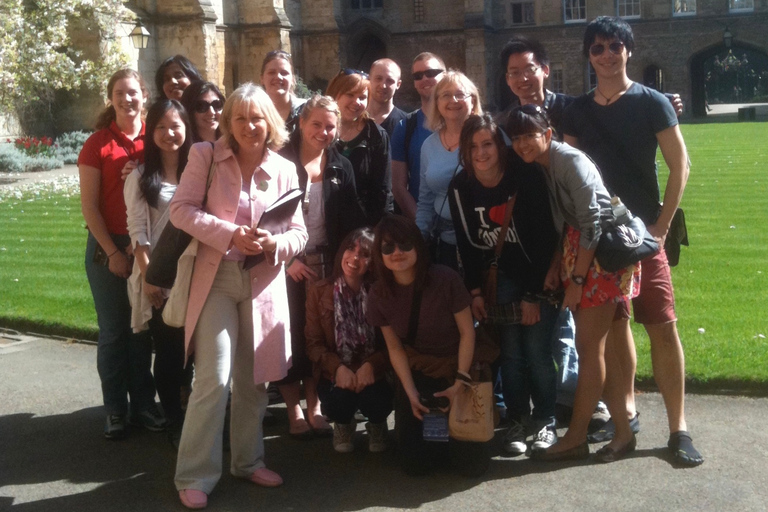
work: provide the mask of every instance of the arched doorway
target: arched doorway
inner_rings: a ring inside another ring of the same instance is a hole
[[[755,97],[768,95],[768,54],[761,49],[747,44],[734,41],[730,47],[721,44],[701,51],[691,58],[691,85],[693,116],[698,117],[706,116],[708,104],[727,103],[744,103],[752,101]]]
[[[352,68],[368,72],[375,61],[387,57],[387,48],[385,42],[375,35],[368,32],[359,35],[350,39],[348,55],[348,66]]]

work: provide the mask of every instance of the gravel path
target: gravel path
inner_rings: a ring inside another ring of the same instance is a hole
[[[78,170],[77,165],[69,164],[60,168],[49,171],[21,173],[0,173],[0,189],[10,189],[22,188],[32,183],[49,182],[54,182],[65,178],[78,177]]]

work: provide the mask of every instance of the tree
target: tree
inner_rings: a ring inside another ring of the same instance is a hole
[[[48,117],[44,125],[52,124],[54,102],[58,91],[79,91],[88,89],[103,92],[110,75],[117,69],[125,66],[128,61],[117,38],[118,23],[129,15],[121,0],[0,0],[0,111],[16,114],[23,129],[40,123],[39,116]],[[92,48],[78,48],[72,41],[73,31],[80,33],[84,30],[94,35]]]

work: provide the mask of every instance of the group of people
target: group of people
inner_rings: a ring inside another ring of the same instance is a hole
[[[352,452],[358,414],[365,416],[369,451],[387,450],[387,419],[394,409],[398,458],[407,472],[417,475],[445,463],[468,475],[481,475],[489,464],[488,444],[462,441],[432,442],[425,434],[425,417],[446,412],[466,381],[497,379],[510,424],[502,445],[509,454],[527,453],[546,461],[589,457],[588,440],[610,441],[593,455],[603,463],[617,460],[635,449],[639,424],[633,389],[635,354],[629,323],[629,301],[650,335],[654,373],[668,410],[671,454],[681,465],[701,464],[684,419],[684,363],[676,322],[670,273],[664,251],[615,273],[604,270],[593,257],[602,231],[610,220],[611,197],[616,194],[662,243],[682,195],[688,173],[687,155],[673,105],[666,97],[628,79],[625,67],[635,45],[630,27],[620,18],[600,17],[587,26],[583,48],[597,75],[597,88],[576,99],[545,90],[549,61],[540,43],[519,36],[511,40],[501,53],[507,81],[519,102],[496,119],[483,113],[478,88],[461,72],[447,69],[439,56],[422,52],[413,61],[412,74],[422,107],[409,115],[393,106],[393,96],[401,84],[400,69],[390,58],[374,62],[370,73],[344,68],[330,81],[325,95],[298,100],[291,55],[279,49],[264,56],[260,86],[247,82],[226,97],[182,56],[169,57],[156,72],[157,98],[143,115],[150,98],[142,77],[133,70],[118,70],[108,83],[108,104],[79,158],[83,214],[89,230],[85,264],[99,323],[98,367],[106,411],[105,438],[123,439],[127,422],[157,431],[171,428],[180,433],[175,483],[184,506],[203,509],[221,474],[225,424],[228,417],[232,475],[269,488],[283,484],[280,476],[265,466],[262,425],[268,402],[267,383],[276,383],[288,407],[289,433],[296,438],[331,435],[336,452]],[[170,291],[145,281],[152,254],[168,221],[198,241],[184,328],[166,326],[161,315]],[[278,233],[257,228],[265,210],[292,189],[301,189],[300,205]],[[567,434],[558,441],[554,408],[559,401],[573,409]],[[657,146],[671,171],[661,206],[655,159]],[[598,432],[588,432],[592,415],[602,397],[612,417]],[[497,270],[492,293],[484,284],[490,268]],[[494,336],[475,336],[482,322]],[[258,256],[261,262],[248,269],[245,258]],[[150,367],[153,345],[156,353],[153,377]],[[306,415],[300,403],[303,387]]]

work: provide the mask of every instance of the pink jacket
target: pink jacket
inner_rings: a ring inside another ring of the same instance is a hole
[[[241,172],[232,151],[221,138],[216,142],[213,150],[208,142],[192,145],[188,162],[170,206],[170,219],[173,224],[198,239],[200,243],[193,272],[185,328],[187,355],[194,351],[192,340],[196,324],[211,288],[220,263],[230,244],[236,226],[235,221],[242,184]],[[273,255],[250,270],[252,281],[254,341],[254,381],[258,383],[282,379],[291,365],[290,323],[283,263],[302,251],[308,239],[301,210],[297,208],[290,229],[285,233],[277,236],[277,249]],[[286,191],[299,186],[294,164],[269,150],[261,166],[254,175],[255,186],[251,186],[252,204],[252,222],[255,226],[264,210]],[[213,151],[216,167],[209,190],[205,210],[201,209]]]

